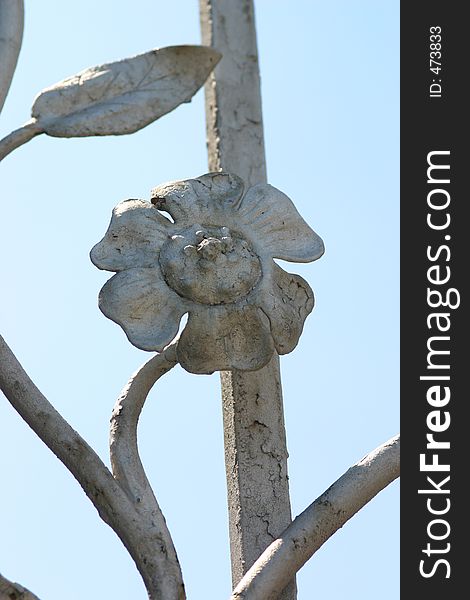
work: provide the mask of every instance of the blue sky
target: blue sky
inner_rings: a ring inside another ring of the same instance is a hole
[[[355,461],[399,431],[399,1],[345,0],[288,2],[257,0],[256,9],[269,182],[289,195],[304,218],[325,240],[326,254],[314,264],[284,266],[308,280],[316,295],[316,305],[296,350],[281,360],[293,514],[298,514]],[[0,329],[39,388],[107,462],[108,421],[114,401],[127,378],[149,355],[130,346],[120,328],[102,316],[97,307],[97,293],[109,275],[93,267],[87,253],[105,232],[113,206],[125,198],[149,198],[150,188],[166,181],[197,176],[207,171],[203,91],[190,102],[132,136],[67,140],[40,136],[5,159],[0,168],[2,287],[0,298]],[[0,547],[0,572],[32,589],[42,600],[146,597],[134,564],[113,532],[100,519],[74,479],[1,397],[0,400],[0,469],[6,484],[0,499]],[[176,543],[189,599],[226,598],[230,592],[230,577],[219,376],[194,376],[177,367],[158,383],[145,407],[139,431],[142,458]],[[40,90],[88,66],[123,58],[157,47],[200,42],[198,9],[196,0],[146,0],[67,3],[45,0],[27,3],[24,42],[15,78],[0,119],[0,136],[27,121],[33,99]],[[300,600],[328,593],[330,598],[395,600],[398,596],[398,485],[396,481],[339,531],[302,570],[298,578]]]

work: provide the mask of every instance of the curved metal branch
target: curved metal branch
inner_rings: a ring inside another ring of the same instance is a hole
[[[110,434],[110,451],[111,463],[114,476],[128,496],[142,519],[147,525],[147,530],[166,550],[157,558],[161,563],[160,568],[174,580],[180,582],[181,598],[185,598],[181,572],[175,548],[164,517],[149,483],[139,456],[137,440],[137,425],[144,404],[151,389],[158,379],[177,364],[176,349],[177,341],[166,348],[164,352],[155,356],[134,373],[122,391],[114,407],[111,419]]]
[[[295,574],[316,551],[341,527],[379,492],[399,476],[400,450],[400,437],[395,436],[367,455],[352,467],[295,519],[282,535],[267,548],[235,588],[230,600],[275,600]]]
[[[12,405],[27,423],[75,477],[97,509],[103,519],[110,525],[117,512],[122,512],[128,505],[127,498],[107,468],[96,453],[54,408],[31,380],[2,337],[0,335],[0,388]]]
[[[165,349],[162,353],[155,356],[134,373],[122,391],[113,409],[110,426],[110,455],[113,474],[115,478],[137,506],[141,506],[144,501],[149,500],[151,504],[156,501],[147,478],[140,459],[137,442],[137,428],[139,417],[150,390],[158,379],[177,364],[176,349],[177,344],[173,343]]]
[[[0,113],[3,107],[4,102],[9,90],[16,67],[19,53],[21,48],[24,24],[24,4],[23,0],[0,0],[0,107]]]
[[[0,388],[12,405],[28,424],[63,463],[78,481],[104,521],[116,532],[133,558],[145,584],[151,600],[184,600],[185,596],[181,572],[168,531],[161,533],[161,527],[153,522],[154,515],[153,511],[142,511],[137,498],[133,501],[110,472],[95,452],[53,407],[30,379],[2,337],[0,335]]]

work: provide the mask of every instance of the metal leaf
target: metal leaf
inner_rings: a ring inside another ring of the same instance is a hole
[[[35,100],[32,110],[32,116],[45,133],[57,137],[120,135],[132,133],[144,127],[184,102],[188,102],[201,86],[222,56],[212,48],[200,46],[174,46],[155,50],[123,60],[89,68],[42,91]]]

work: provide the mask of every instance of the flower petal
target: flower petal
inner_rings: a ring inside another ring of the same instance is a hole
[[[104,315],[120,325],[133,345],[143,350],[152,351],[160,351],[173,340],[178,331],[180,320],[187,309],[183,300],[167,286],[158,269],[134,268],[120,272],[112,277],[102,288],[99,297],[99,306]]]
[[[104,238],[92,248],[90,255],[91,260],[98,268],[111,271],[119,271],[133,267],[152,267],[158,264],[158,256],[160,248],[172,231],[172,223],[162,215],[147,201],[131,199],[122,202],[113,209],[111,221]]]
[[[218,306],[206,307],[198,307],[195,311],[191,310],[187,325],[180,338],[177,349],[177,353],[180,364],[189,372],[209,374],[217,370],[229,370],[233,369],[250,371],[260,369],[268,363],[274,351],[273,341],[269,329],[269,322],[265,315],[258,308],[251,306],[245,306],[241,309],[232,307]]]
[[[218,225],[226,225],[227,214],[237,206],[244,189],[244,181],[234,174],[214,172],[206,174],[197,178],[166,183],[154,188],[151,193],[151,201],[160,210],[167,211],[178,224],[185,223],[196,223]]]
[[[273,257],[294,262],[310,262],[320,258],[324,251],[323,241],[309,226],[302,218],[289,198],[279,190],[268,184],[259,184],[249,189],[240,204],[238,212],[245,224],[252,227],[259,245]]]
[[[271,325],[271,331],[277,352],[282,355],[290,352],[296,347],[303,329],[304,322],[309,313],[313,310],[314,302],[314,295],[308,283],[299,275],[288,273],[275,264],[272,273],[272,285],[264,285],[259,294],[258,299],[259,305],[269,318]]]

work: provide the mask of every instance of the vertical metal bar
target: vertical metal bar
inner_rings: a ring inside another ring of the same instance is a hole
[[[227,371],[221,373],[230,536],[233,585],[237,583],[262,552],[291,523],[291,514],[287,470],[287,454],[279,363],[279,358],[276,354],[267,366],[256,372]],[[212,46],[222,53],[222,59],[206,85],[206,107],[209,168],[212,172],[222,170],[235,173],[244,179],[248,187],[266,182],[266,169],[261,104],[260,81],[253,4],[253,0],[200,0],[201,27],[203,44]],[[285,600],[296,600],[296,587],[294,579],[281,596]]]

